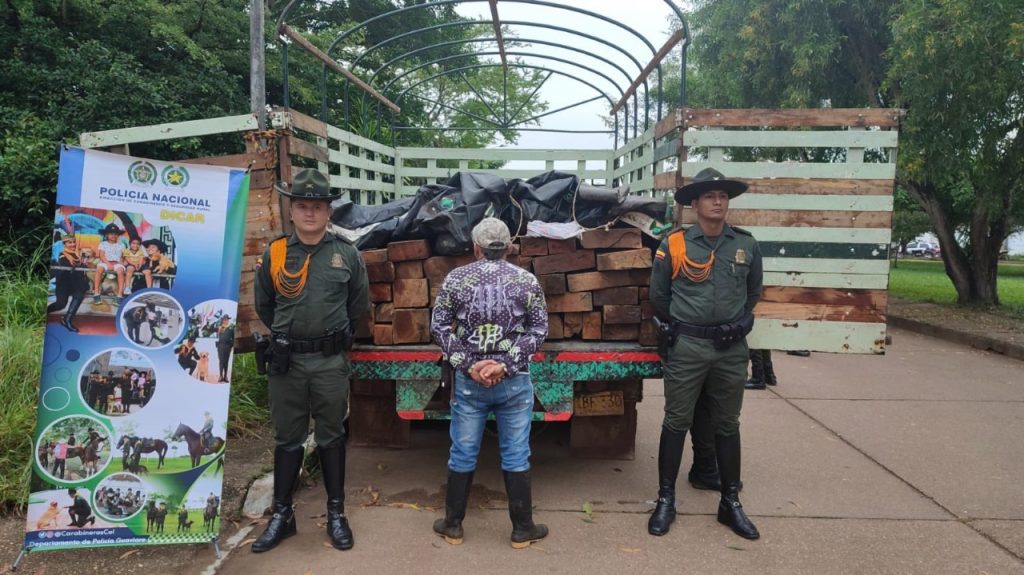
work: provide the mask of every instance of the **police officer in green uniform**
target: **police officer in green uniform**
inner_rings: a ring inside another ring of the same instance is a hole
[[[714,431],[714,446],[721,482],[718,520],[746,539],[757,539],[760,534],[744,512],[738,498],[740,487],[740,450],[739,417],[742,404],[748,352],[745,337],[754,323],[752,312],[762,290],[762,260],[757,243],[747,231],[725,224],[730,199],[746,191],[746,183],[730,180],[710,167],[698,173],[690,184],[676,190],[676,204],[692,206],[698,222],[685,230],[672,231],[656,252],[650,287],[650,298],[661,326],[665,396],[665,413],[659,447],[659,488],[657,504],[648,525],[651,535],[666,535],[675,517],[675,488],[686,433],[693,425],[695,405],[703,392]]]
[[[255,277],[255,303],[258,316],[271,331],[268,372],[270,409],[275,435],[273,513],[265,531],[251,546],[253,552],[266,552],[297,531],[291,497],[301,468],[310,415],[315,419],[315,436],[327,497],[327,530],[333,547],[344,550],[353,547],[353,536],[344,513],[345,442],[343,421],[347,413],[350,368],[346,351],[351,348],[355,326],[369,307],[367,273],[360,254],[350,242],[327,231],[331,201],[341,194],[332,194],[327,177],[316,169],[299,170],[290,188],[277,187],[279,193],[291,198],[289,212],[295,232],[273,241],[257,265]]]

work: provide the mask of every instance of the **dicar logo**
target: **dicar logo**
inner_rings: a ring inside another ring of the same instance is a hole
[[[157,174],[157,170],[151,163],[144,161],[136,161],[129,166],[128,173],[129,182],[133,184],[142,185],[151,185],[156,182]]]
[[[165,168],[161,175],[161,179],[164,184],[171,187],[182,188],[187,187],[189,180],[189,176],[188,172],[184,167],[171,165]]]

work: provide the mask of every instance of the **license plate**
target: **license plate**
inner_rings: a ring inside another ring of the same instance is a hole
[[[619,390],[601,392],[577,395],[574,399],[574,415],[579,416],[591,416],[624,415],[624,409],[623,392]]]

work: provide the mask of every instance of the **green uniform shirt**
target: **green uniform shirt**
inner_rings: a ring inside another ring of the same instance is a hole
[[[763,276],[761,255],[756,241],[747,231],[725,225],[718,239],[707,239],[699,225],[695,224],[684,231],[687,257],[695,263],[706,263],[714,249],[715,261],[709,277],[702,283],[692,282],[681,270],[676,279],[671,278],[673,266],[667,238],[660,245],[653,264],[650,286],[650,298],[659,319],[705,326],[718,325],[734,321],[753,309],[761,295]]]
[[[306,284],[301,294],[292,300],[276,293],[270,274],[270,247],[265,252],[255,275],[255,303],[258,316],[274,333],[283,333],[294,339],[311,339],[321,337],[332,331],[343,329],[355,324],[369,308],[368,280],[364,263],[357,249],[346,240],[327,232],[317,245],[306,245],[293,233],[287,240],[285,269],[292,274],[301,269],[307,254],[311,254]]]

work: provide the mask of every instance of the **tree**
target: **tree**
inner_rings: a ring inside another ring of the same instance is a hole
[[[899,106],[908,109],[902,126],[897,181],[923,208],[940,241],[946,269],[958,292],[958,302],[996,304],[996,261],[1000,244],[1023,217],[1021,196],[1024,155],[1024,66],[1024,0],[851,1],[845,0],[698,0],[691,15],[693,69],[688,74],[691,105],[730,107],[830,107]],[[968,239],[965,246],[957,243],[958,234]]]
[[[893,257],[898,260],[898,254],[904,251],[907,244],[922,234],[932,231],[931,223],[928,216],[917,201],[911,197],[904,189],[897,187],[894,197],[892,228],[892,238],[897,247]]]

